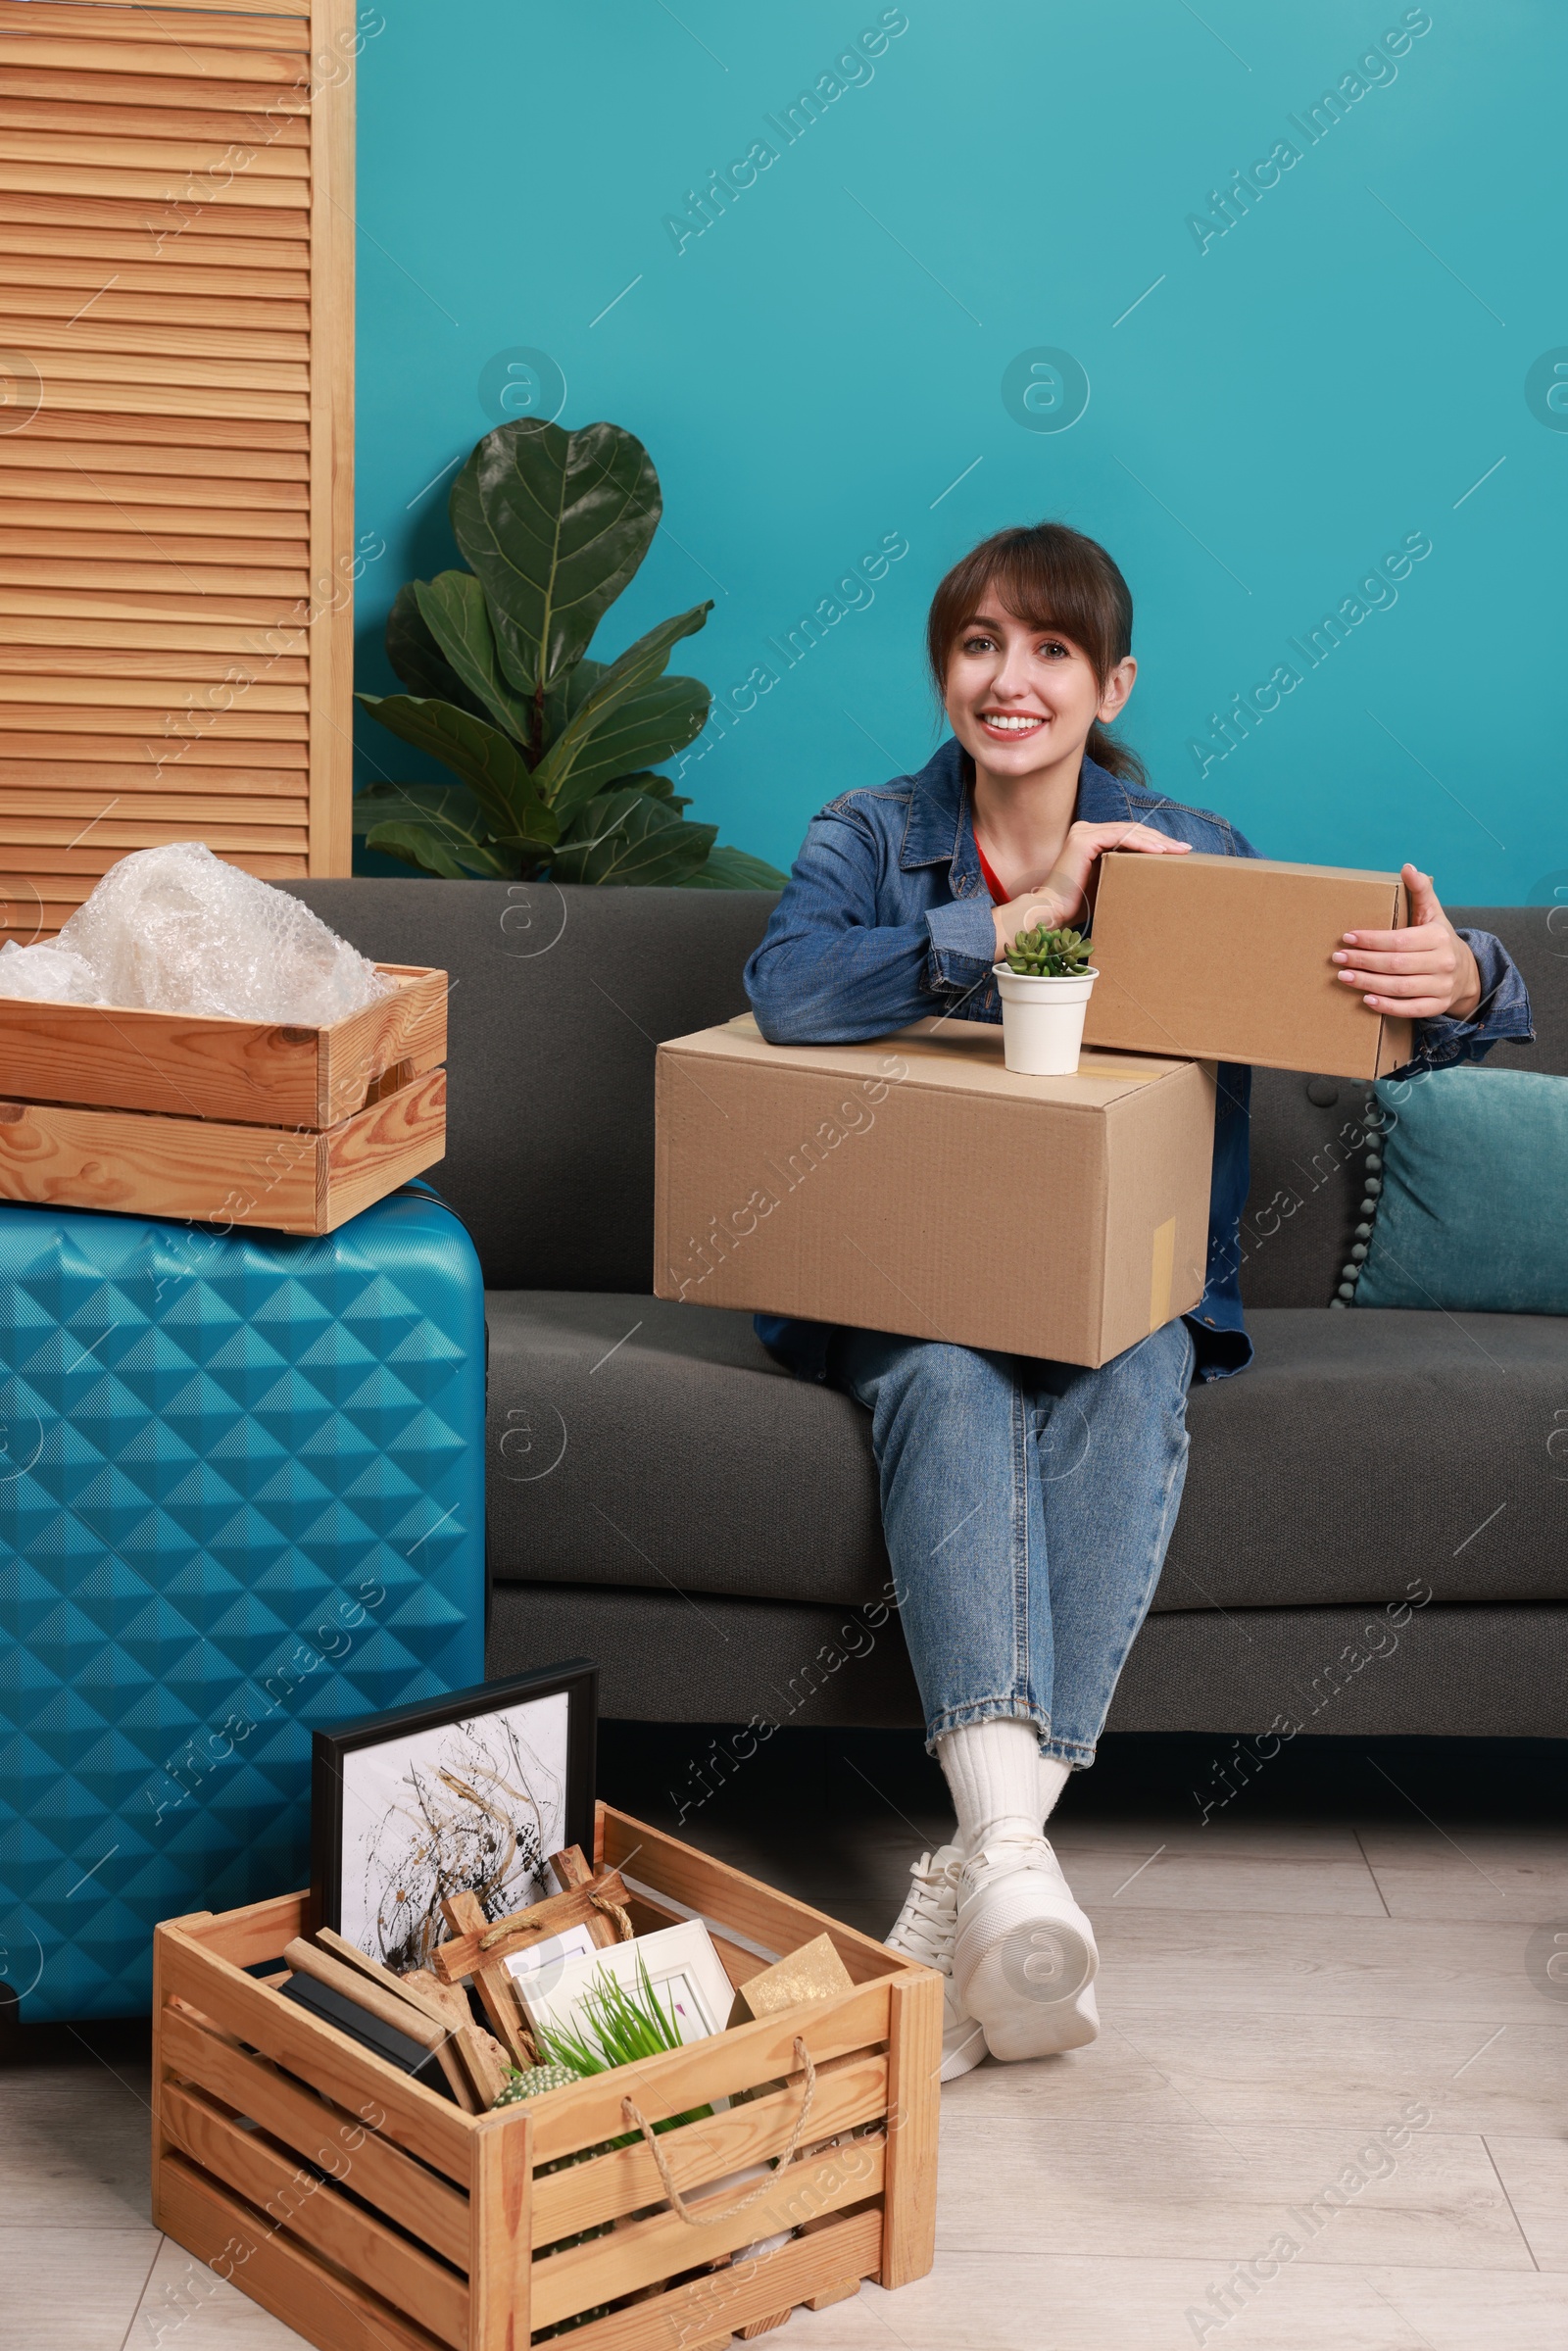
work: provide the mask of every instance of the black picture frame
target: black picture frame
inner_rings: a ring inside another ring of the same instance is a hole
[[[561,1798],[564,1823],[561,1845],[579,1845],[591,1859],[594,1843],[597,1719],[599,1666],[592,1660],[577,1658],[313,1731],[312,1762],[310,1932],[325,1927],[343,1933],[345,1830],[345,1762],[352,1756],[382,1747],[390,1749],[445,1726],[518,1713],[564,1693],[567,1700],[565,1782]]]

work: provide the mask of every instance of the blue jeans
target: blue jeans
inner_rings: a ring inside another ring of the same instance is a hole
[[[1179,1506],[1187,1463],[1186,1396],[1196,1356],[1187,1322],[1178,1318],[1098,1370],[863,1331],[837,1333],[831,1376],[870,1411],[884,1528],[902,1618],[931,1740],[957,1727],[999,1717],[1024,1718],[1040,1727],[1043,1753],[1079,1767],[1090,1764],[1117,1679],[1152,1598]]]

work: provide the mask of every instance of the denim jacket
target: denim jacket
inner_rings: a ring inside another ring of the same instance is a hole
[[[774,1045],[858,1042],[882,1037],[935,1013],[998,1023],[1002,1011],[992,972],[996,955],[992,901],[981,875],[971,820],[971,762],[956,741],[949,738],[919,773],[845,794],[814,818],[763,939],[746,966],[746,987],[761,1034]],[[1219,1064],[1205,1292],[1187,1320],[1195,1335],[1199,1377],[1211,1379],[1244,1369],[1252,1356],[1240,1296],[1240,1221],[1249,1189],[1249,1067]],[[1435,1018],[1416,1023],[1412,1070],[1479,1059],[1499,1039],[1532,1040],[1531,1008],[1522,977],[1499,942],[1488,933],[1465,931],[1481,974],[1482,1002],[1472,1019]],[[1259,854],[1225,818],[1120,781],[1086,756],[1075,808],[1079,820],[1142,822],[1209,854],[1255,857]],[[755,1327],[772,1353],[801,1375],[825,1380],[832,1330],[821,1324],[759,1315]]]

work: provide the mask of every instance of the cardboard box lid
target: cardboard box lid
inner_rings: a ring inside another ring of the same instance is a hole
[[[1093,928],[1094,959],[1101,976],[1087,1009],[1086,1034],[1099,1044],[1369,1079],[1400,1064],[1410,1053],[1411,1023],[1369,1010],[1360,993],[1344,987],[1330,958],[1346,929],[1399,929],[1408,917],[1404,888],[1398,873],[1193,853],[1183,857],[1155,857],[1121,850],[1102,859]]]
[[[856,1044],[773,1046],[764,1040],[749,1012],[719,1026],[662,1044],[661,1053],[766,1063],[774,1067],[858,1078],[877,1072],[886,1056],[895,1055],[907,1066],[900,1083],[938,1092],[990,1095],[1099,1112],[1185,1067],[1187,1058],[1112,1051],[1085,1051],[1076,1074],[1058,1077],[1027,1076],[1005,1070],[1001,1025],[937,1016],[878,1039]]]

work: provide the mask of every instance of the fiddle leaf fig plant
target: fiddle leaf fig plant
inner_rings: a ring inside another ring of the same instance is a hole
[[[1094,941],[1071,928],[1049,928],[1043,924],[1017,935],[1007,949],[1005,958],[1011,972],[1035,977],[1079,978],[1088,975]]]
[[[657,625],[608,663],[588,658],[595,629],[647,554],[662,511],[659,479],[646,450],[629,431],[602,422],[574,431],[523,418],[505,423],[478,441],[450,493],[451,525],[469,568],[404,585],[387,618],[386,653],[406,692],[355,697],[379,724],[449,769],[453,783],[376,782],[355,796],[355,829],[368,846],[440,877],[548,878],[588,884],[779,889],[786,877],[763,860],[716,843],[717,827],[686,821],[687,799],[658,767],[693,741],[706,723],[711,695],[699,679],[665,673],[674,647],[706,624],[710,599]]]

